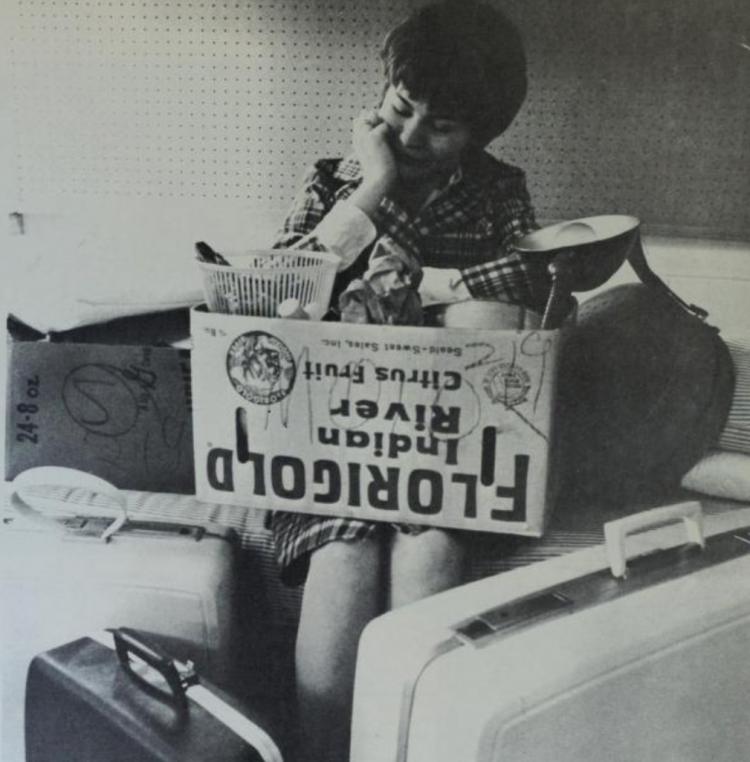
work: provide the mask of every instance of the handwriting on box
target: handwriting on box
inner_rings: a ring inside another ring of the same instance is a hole
[[[197,343],[193,366],[200,365],[196,412],[207,412],[196,420],[196,437],[199,496],[202,482],[213,499],[229,493],[238,501],[271,508],[457,526],[526,521],[530,502],[544,502],[551,423],[551,400],[556,343],[546,332],[501,332],[491,341],[451,341],[451,336],[428,329],[408,329],[408,342],[346,337],[352,326],[341,326],[331,335],[316,336],[308,330],[252,330],[222,339],[217,333]],[[211,401],[204,399],[209,386]]]
[[[190,364],[187,354],[167,348],[85,344],[19,342],[11,345],[10,405],[8,411],[6,478],[11,478],[24,469],[40,465],[56,465],[80,468],[103,477],[124,488],[180,491],[193,490]]]

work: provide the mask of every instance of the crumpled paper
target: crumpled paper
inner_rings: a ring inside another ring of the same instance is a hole
[[[421,301],[418,290],[422,277],[422,268],[416,258],[388,238],[381,238],[371,256],[369,266],[362,279],[353,280],[339,298],[339,305],[342,321],[363,324],[406,325],[422,325],[424,321]]]

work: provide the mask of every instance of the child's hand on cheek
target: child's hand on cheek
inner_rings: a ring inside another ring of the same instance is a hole
[[[389,142],[389,126],[375,109],[369,109],[362,112],[353,124],[353,148],[362,168],[364,184],[372,187],[376,187],[384,193],[392,189],[398,179],[398,170],[395,157]]]

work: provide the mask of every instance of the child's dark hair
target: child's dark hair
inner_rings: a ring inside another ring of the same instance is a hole
[[[402,84],[413,98],[427,102],[433,108],[456,114],[469,124],[476,142],[483,144],[504,132],[517,114],[525,98],[527,86],[525,53],[519,32],[513,23],[496,8],[473,0],[446,0],[421,8],[393,29],[386,37],[381,52],[387,84]]]

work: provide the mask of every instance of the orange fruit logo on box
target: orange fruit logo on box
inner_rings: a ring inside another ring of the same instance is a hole
[[[292,390],[296,376],[296,364],[291,352],[284,342],[271,334],[261,331],[250,331],[235,338],[228,349],[226,364],[228,376],[235,390],[246,400],[254,404],[265,405],[277,403],[286,397]]]
[[[501,403],[509,408],[526,401],[531,384],[528,372],[520,366],[514,363],[500,363],[492,367],[485,376],[483,386],[486,393],[492,403]]]

